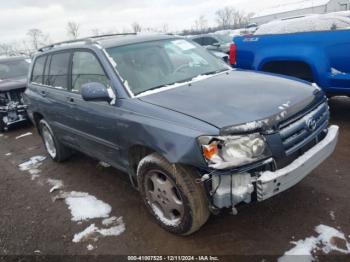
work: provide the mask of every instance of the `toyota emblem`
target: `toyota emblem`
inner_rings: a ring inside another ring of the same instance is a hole
[[[314,131],[316,129],[317,125],[317,123],[315,119],[311,118],[307,120],[306,123],[307,126],[310,131]]]

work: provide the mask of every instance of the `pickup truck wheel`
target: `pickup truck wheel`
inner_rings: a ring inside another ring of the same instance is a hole
[[[47,152],[51,158],[55,161],[60,162],[65,160],[71,156],[71,150],[66,147],[57,140],[54,135],[48,123],[43,119],[39,121],[39,129]]]
[[[195,183],[196,173],[190,168],[178,165],[173,165],[156,153],[154,153],[147,156],[140,161],[137,172],[137,175],[140,192],[149,211],[156,219],[158,224],[167,230],[173,233],[183,235],[188,235],[198,230],[207,220],[209,216],[209,211],[207,198],[204,189],[201,184]]]

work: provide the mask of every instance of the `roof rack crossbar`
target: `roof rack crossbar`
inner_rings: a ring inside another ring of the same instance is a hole
[[[51,44],[40,48],[38,51],[41,52],[52,49],[54,47],[66,44],[72,44],[80,42],[88,43],[92,43],[96,42],[96,39],[99,38],[111,37],[115,36],[132,35],[136,35],[136,33],[117,33],[115,34],[108,34],[92,36],[82,38],[78,39],[64,41]]]

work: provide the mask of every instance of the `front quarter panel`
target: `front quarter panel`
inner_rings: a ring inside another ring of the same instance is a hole
[[[217,135],[220,130],[201,121],[179,113],[157,106],[143,102],[137,99],[122,99],[117,101],[116,105],[119,109],[119,113],[117,127],[119,144],[121,149],[122,158],[127,162],[129,150],[135,146],[142,146],[157,152],[163,156],[171,163],[177,163],[199,167],[206,167],[206,163],[202,156],[199,146],[197,142],[197,137],[207,134]]]

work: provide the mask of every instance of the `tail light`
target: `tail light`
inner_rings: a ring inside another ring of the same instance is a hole
[[[235,43],[232,43],[230,46],[229,57],[229,61],[231,65],[235,65],[236,64],[237,56],[237,47]]]

